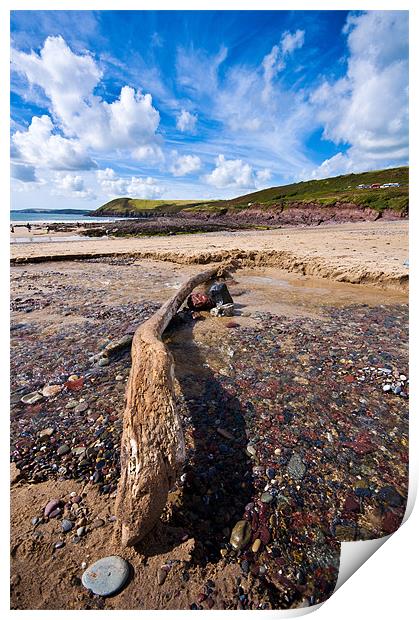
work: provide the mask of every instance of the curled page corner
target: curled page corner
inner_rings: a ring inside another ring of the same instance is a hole
[[[340,564],[338,577],[334,591],[335,592],[374,554],[374,553],[393,535],[391,534],[381,538],[369,540],[361,541],[341,542],[341,549]]]

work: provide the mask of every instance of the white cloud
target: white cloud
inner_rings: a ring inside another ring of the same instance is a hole
[[[260,184],[264,184],[271,179],[272,175],[272,173],[270,169],[265,168],[256,172],[256,177],[258,182],[258,186]]]
[[[11,163],[11,176],[15,179],[24,183],[34,183],[38,180],[36,176],[35,167],[30,165]]]
[[[33,117],[30,125],[26,131],[17,131],[12,135],[13,156],[24,163],[37,167],[59,170],[86,170],[97,166],[88,155],[83,147],[77,140],[65,138],[58,134],[53,132],[53,124],[49,116],[44,115],[40,117]]]
[[[407,162],[408,155],[408,63],[407,58],[408,12],[373,11],[349,17],[344,31],[348,36],[348,44],[350,53],[346,76],[334,82],[325,81],[310,97],[317,119],[324,126],[324,137],[338,144],[350,144],[349,148],[345,155],[341,154],[324,162],[325,167],[332,165],[339,173],[358,168],[358,162],[367,169]],[[335,168],[338,162],[342,168]]]
[[[87,199],[91,199],[95,198],[94,192],[89,188],[85,187],[84,179],[80,175],[68,174],[58,174],[55,178],[55,188],[54,193],[64,196]]]
[[[225,159],[224,155],[220,154],[216,160],[216,165],[213,171],[204,177],[208,184],[218,188],[234,188],[255,188],[255,183],[252,174],[252,170],[251,166],[240,159],[230,160]]]
[[[288,31],[282,34],[280,46],[275,44],[269,53],[263,59],[262,63],[264,80],[265,84],[262,93],[262,98],[266,103],[272,95],[272,83],[277,74],[285,69],[286,64],[285,59],[295,51],[303,46],[304,42],[305,31],[298,30],[293,34]]]
[[[193,114],[189,112],[184,109],[183,108],[177,118],[176,127],[182,132],[186,132],[191,133],[195,132],[197,120],[197,115]]]
[[[284,56],[291,54],[297,49],[301,48],[304,43],[305,31],[299,29],[293,34],[288,31],[284,33],[281,38],[281,46],[282,52]]]
[[[102,77],[102,73],[92,56],[88,53],[80,55],[73,53],[61,36],[47,38],[39,55],[34,52],[28,54],[16,50],[12,50],[12,68],[25,75],[30,85],[34,85],[43,89],[51,104],[51,113],[56,123],[67,137],[77,140],[82,147],[97,151],[128,150],[134,155],[141,154],[141,147],[153,146],[158,140],[156,133],[160,120],[159,112],[153,107],[151,95],[142,93],[129,86],[122,87],[118,98],[110,104],[94,94],[94,90]]]
[[[194,155],[189,155],[179,156],[175,150],[172,155],[173,155],[174,161],[170,168],[170,172],[175,176],[184,176],[192,172],[195,172],[201,168],[201,160],[198,156]]]
[[[97,171],[97,180],[103,192],[109,196],[113,197],[120,196],[127,196],[135,198],[152,199],[160,198],[163,193],[165,188],[158,185],[156,180],[151,177],[142,178],[138,177],[125,178],[117,176],[114,170],[110,168]]]

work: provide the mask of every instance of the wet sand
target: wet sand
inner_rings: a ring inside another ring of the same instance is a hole
[[[60,260],[101,256],[131,256],[161,260],[184,264],[203,264],[235,259],[243,266],[256,267],[279,267],[289,272],[347,282],[407,290],[408,280],[408,269],[404,264],[408,256],[408,222],[377,222],[303,228],[292,228],[264,231],[248,231],[171,236],[119,239],[103,239],[76,241],[69,243],[24,243],[11,245],[11,260],[16,263],[37,261]]]
[[[120,549],[112,536],[115,526],[112,515],[119,470],[119,446],[125,387],[130,365],[128,350],[101,368],[90,360],[107,342],[131,332],[201,266],[119,256],[12,266],[12,446],[12,608],[19,609],[270,609],[309,605],[325,599],[333,591],[339,564],[339,540],[376,538],[397,529],[403,514],[407,489],[407,399],[382,390],[386,381],[396,381],[407,372],[407,292],[313,278],[271,267],[237,269],[228,285],[236,304],[235,329],[228,326],[232,319],[215,319],[204,312],[202,320],[177,326],[167,332],[167,341],[175,360],[178,399],[188,451],[184,482],[175,485],[159,527],[137,549]],[[82,565],[114,552],[131,562],[134,577],[122,593],[109,599],[89,595],[80,583]],[[53,496],[68,501],[63,513],[73,521],[86,519],[86,533],[77,540],[61,531],[60,518],[43,520],[43,508]],[[228,545],[231,528],[245,514],[255,525],[251,540],[262,540],[259,550],[237,556]],[[62,385],[73,373],[85,378],[81,391],[67,389],[34,405],[21,404],[20,397],[49,383]],[[267,484],[276,500],[262,510],[258,503]],[[165,582],[159,586],[156,572],[163,566],[170,566]],[[67,507],[70,491],[82,498],[75,509]],[[406,240],[399,239],[395,252],[402,256]],[[65,443],[71,450],[61,457],[56,450]],[[216,430],[221,425],[234,439],[225,438]],[[44,428],[53,428],[50,439],[41,434]],[[251,457],[245,450],[249,443],[255,450]],[[248,504],[259,506],[257,515]]]

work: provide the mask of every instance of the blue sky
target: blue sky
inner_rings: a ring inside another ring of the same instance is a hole
[[[13,11],[11,21],[12,70],[11,83],[12,207],[93,208],[117,196],[200,199],[236,196],[265,187],[302,180],[407,164],[408,156],[408,14],[404,11],[341,12],[337,11]]]

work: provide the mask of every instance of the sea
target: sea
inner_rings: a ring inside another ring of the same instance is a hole
[[[16,224],[29,223],[34,224],[67,222],[71,223],[94,222],[103,222],[101,223],[117,221],[123,219],[138,219],[136,218],[97,217],[89,216],[81,214],[75,214],[63,213],[59,211],[48,213],[32,213],[15,211],[10,213],[10,220],[11,224]]]

